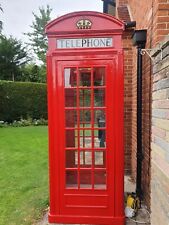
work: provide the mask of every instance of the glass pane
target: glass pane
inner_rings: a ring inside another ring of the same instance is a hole
[[[80,167],[86,167],[84,168],[91,167],[92,163],[92,152],[90,151],[80,151]]]
[[[91,135],[91,133],[92,135],[91,130],[80,130],[80,148],[91,148],[92,146],[92,139]]]
[[[65,121],[66,127],[77,127],[77,112],[74,110],[65,110]]]
[[[105,129],[100,130],[102,129],[98,130],[95,130],[94,134],[95,133],[94,143],[94,147],[97,148],[105,148],[106,146],[106,142],[105,131],[106,133]],[[97,136],[96,134],[97,131]]]
[[[94,77],[94,86],[104,86],[105,84],[105,68],[103,67],[96,67],[96,69],[95,67],[93,71]]]
[[[80,127],[85,127],[86,128],[91,127],[91,111],[89,110],[80,110]]]
[[[67,150],[66,153],[66,168],[76,168],[78,164],[77,161],[76,156],[77,158],[77,150],[75,151],[71,150]]]
[[[65,68],[64,71],[64,83],[65,87],[73,87],[77,85],[77,80],[76,76],[77,78],[76,73],[77,75],[76,70],[76,68]]]
[[[66,138],[65,136],[66,140],[66,147],[77,147],[78,145],[77,131],[75,130],[66,130]]]
[[[94,176],[94,188],[97,189],[106,189],[106,171],[95,171]]]
[[[91,68],[79,68],[79,72],[80,82],[80,86],[91,86]]]
[[[99,127],[105,127],[106,126],[105,115],[105,111],[103,110],[94,110],[94,123],[96,124],[93,126],[98,128]]]
[[[77,103],[76,97],[77,93],[76,89],[65,89],[65,107],[76,107],[77,105],[77,104],[76,101]]]
[[[101,107],[105,106],[105,89],[94,89],[94,106],[97,107]]]
[[[100,168],[104,168],[105,166],[105,156],[106,152],[104,151],[95,151],[95,157],[94,164],[95,162],[95,167]]]
[[[100,148],[100,142],[97,136],[96,138],[95,136],[94,141],[94,148]]]
[[[89,170],[80,170],[80,188],[91,188],[92,187],[91,182],[91,171]]]
[[[80,100],[79,98],[80,103],[80,107],[90,107],[91,103],[91,90],[89,89],[80,89]]]
[[[66,171],[66,188],[77,188],[78,187],[77,176],[77,171]]]

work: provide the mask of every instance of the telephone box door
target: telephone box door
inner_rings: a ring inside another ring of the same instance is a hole
[[[88,223],[88,217],[92,217],[94,223],[104,222],[104,217],[115,216],[116,211],[120,207],[115,205],[115,194],[116,188],[115,183],[115,163],[116,157],[115,148],[116,136],[118,128],[116,118],[116,107],[118,107],[118,102],[116,101],[117,79],[117,70],[116,59],[110,60],[94,60],[72,61],[62,61],[56,62],[56,84],[58,91],[56,102],[58,122],[59,128],[57,146],[59,154],[58,156],[59,160],[59,206],[60,215],[61,222],[64,215],[69,215],[69,220],[72,216],[72,221],[76,222],[76,216],[85,215],[81,223]],[[102,216],[103,219],[97,220],[97,215]],[[122,203],[121,210],[123,208]]]

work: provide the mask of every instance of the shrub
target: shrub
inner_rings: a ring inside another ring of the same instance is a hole
[[[18,121],[15,120],[11,123],[6,122],[2,121],[0,121],[0,128],[13,127],[18,127],[33,126],[41,126],[48,125],[48,121],[42,118],[40,119],[35,119],[33,120],[29,118],[30,119],[25,120],[27,119],[22,119]]]
[[[8,122],[10,123],[14,121],[15,120],[17,121],[23,119],[27,119],[31,118],[32,120],[37,119],[47,119],[47,105],[46,88],[46,84],[39,83],[23,82],[0,81],[0,121]]]

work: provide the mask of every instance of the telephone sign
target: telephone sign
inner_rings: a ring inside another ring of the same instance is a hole
[[[100,48],[113,47],[113,40],[110,36],[110,38],[102,37],[97,37],[93,38],[86,38],[70,39],[58,39],[57,42],[57,48]]]

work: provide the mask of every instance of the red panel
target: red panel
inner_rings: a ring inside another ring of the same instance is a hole
[[[65,206],[68,207],[83,208],[81,207],[86,208],[86,207],[89,208],[107,208],[108,206],[108,194],[107,196],[103,195],[95,195],[93,196],[85,194],[81,195],[65,194],[65,200],[66,198]],[[89,203],[90,201],[90,205],[89,207]],[[73,200],[72,198],[73,196]]]

